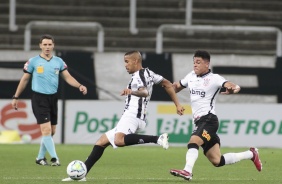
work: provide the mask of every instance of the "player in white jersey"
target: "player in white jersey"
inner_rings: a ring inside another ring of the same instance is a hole
[[[138,91],[138,89],[142,88],[146,88],[148,95],[143,97],[141,97],[133,95],[127,95],[126,97],[125,104],[124,115],[136,117],[140,119],[145,119],[146,115],[147,104],[150,100],[154,84],[160,84],[164,79],[163,77],[155,73],[147,68],[144,68],[137,71],[132,74],[132,77],[127,87],[124,92],[125,94],[129,93],[127,91],[129,90],[134,91]]]
[[[188,150],[186,154],[186,163],[183,170],[173,169],[169,170],[171,174],[188,180],[192,180],[192,170],[197,159],[199,147],[201,146],[205,155],[214,166],[218,167],[230,164],[233,164],[242,160],[252,160],[258,171],[262,171],[262,165],[259,156],[258,149],[251,147],[248,151],[237,153],[227,153],[222,155],[220,149],[220,140],[217,134],[217,132],[219,125],[218,119],[215,112],[215,100],[222,87],[226,89],[222,94],[232,94],[240,92],[240,86],[226,80],[218,74],[213,74],[209,68],[210,60],[210,56],[208,52],[204,51],[196,51],[193,58],[194,66],[194,70],[188,74],[185,78],[173,84],[176,92],[178,92],[185,88],[189,87],[192,110],[195,126],[188,144]]]
[[[158,84],[162,86],[169,95],[174,103],[176,107],[176,111],[178,115],[183,115],[184,109],[180,104],[177,97],[171,82],[159,75],[155,73],[147,68],[142,68],[142,58],[141,54],[137,51],[133,51],[126,53],[124,57],[125,67],[128,73],[133,75],[132,76],[128,85],[121,93],[122,96],[126,96],[124,112],[116,127],[102,135],[97,142],[96,142],[92,151],[85,162],[87,169],[87,174],[95,163],[99,160],[103,153],[106,148],[111,145],[115,148],[120,147],[148,143],[153,143],[161,145],[164,149],[168,149],[169,146],[168,141],[168,135],[169,134],[165,133],[159,136],[147,135],[142,135],[136,134],[137,130],[145,128],[146,124],[146,109],[152,93],[154,84]],[[72,181],[72,178],[66,178],[61,181]],[[83,181],[87,180],[83,177]]]

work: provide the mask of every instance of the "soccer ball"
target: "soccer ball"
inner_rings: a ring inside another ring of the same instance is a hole
[[[87,170],[86,166],[83,161],[77,160],[73,160],[75,161],[70,162],[67,167],[67,174],[71,179],[75,180],[79,180],[85,177],[87,172]]]
[[[26,144],[30,143],[32,139],[32,137],[28,134],[23,134],[21,138],[22,142]]]

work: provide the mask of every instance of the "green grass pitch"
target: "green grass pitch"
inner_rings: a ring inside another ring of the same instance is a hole
[[[130,146],[113,150],[110,146],[106,149],[102,158],[95,165],[87,176],[87,183],[111,184],[138,183],[148,183],[153,184],[168,183],[187,183],[188,181],[173,176],[168,173],[170,168],[183,169],[187,147],[180,147],[170,147],[167,151],[158,146]],[[35,165],[35,158],[38,152],[39,145],[35,144],[17,144],[12,145],[0,144],[0,184],[43,184],[66,183],[60,180],[66,177],[66,168],[69,162],[76,159],[84,161],[92,149],[93,145],[56,145],[56,149],[60,159],[62,166],[58,167],[44,166]],[[252,184],[257,184],[282,183],[281,165],[282,149],[259,148],[260,156],[263,164],[263,168],[262,172],[258,172],[251,161],[245,160],[235,164],[217,168],[211,165],[200,150],[199,156],[193,171],[194,176],[191,183],[198,184]],[[223,148],[222,153],[243,151],[249,148]],[[51,158],[47,155],[48,161]]]

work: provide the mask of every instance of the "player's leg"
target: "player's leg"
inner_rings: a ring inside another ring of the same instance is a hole
[[[38,155],[36,159],[36,163],[40,165],[48,165],[47,158],[46,160],[45,155],[47,151],[47,150],[43,142],[43,139],[41,139],[39,151]]]
[[[60,166],[60,164],[58,156],[56,157],[51,157],[51,166]],[[51,125],[51,136],[53,141],[53,135],[55,134],[56,130],[56,125]],[[55,142],[54,144],[54,150],[55,148]],[[56,151],[55,152],[56,154]]]
[[[39,152],[37,158],[37,160],[40,160],[38,164],[40,165],[44,164],[42,165],[48,165],[47,160],[45,157],[47,150],[42,140],[41,140]],[[55,134],[56,130],[56,125],[51,125],[52,130],[51,135],[53,136]]]
[[[57,115],[57,99],[55,95],[45,95],[37,93],[33,93],[31,101],[32,101],[32,106],[33,112],[37,120],[37,122],[40,126],[41,134],[42,134],[41,143],[42,141],[39,151],[38,157],[41,157],[46,154],[44,154],[44,149],[46,149],[52,158],[56,159],[57,162],[58,158],[55,149],[55,145],[52,136],[51,120],[52,121],[52,125],[56,125],[57,121],[53,122],[53,118],[54,114]],[[42,158],[37,158],[35,163],[42,165]],[[57,163],[56,163],[56,165],[61,165]]]
[[[219,167],[225,165],[225,160],[224,156],[222,156],[220,151],[220,147],[218,143],[217,143],[215,144],[210,148],[205,150],[204,151],[205,155],[208,159],[214,166]]]
[[[41,139],[39,151],[38,155],[36,159],[36,163],[40,165],[48,165],[48,163],[46,157],[45,157],[47,150],[43,141],[43,139]],[[53,127],[52,129],[52,137],[53,135]]]
[[[243,152],[235,153],[228,153],[221,155],[220,150],[219,144],[215,144],[209,151],[207,151],[206,155],[209,160],[214,166],[218,167],[222,166],[236,163],[242,160],[252,160],[254,163],[258,171],[260,171],[262,170],[262,166],[261,162],[259,158],[258,149],[256,148],[249,148],[251,149]]]
[[[186,155],[186,163],[184,169],[190,173],[192,173],[193,168],[196,161],[198,157],[199,147],[200,146],[204,143],[202,139],[198,136],[197,135],[193,135],[190,140],[187,146],[188,148]]]
[[[103,155],[104,151],[110,144],[110,142],[106,134],[110,135],[111,134],[115,135],[114,134],[114,129],[111,130],[107,132],[108,133],[102,135],[95,144],[90,154],[87,158],[85,162],[84,162],[86,166],[87,170],[87,174],[89,173],[91,169],[94,165],[101,157]],[[67,178],[62,179],[62,181],[75,181],[69,177]],[[78,181],[86,181],[86,177],[85,177]]]
[[[49,98],[51,102],[50,106],[50,110],[51,114],[50,112],[51,124],[51,134],[52,140],[54,144],[54,151],[56,154],[55,145],[55,144],[53,140],[53,136],[56,132],[57,123],[58,119],[58,99],[56,95],[55,93],[55,95],[51,95]],[[58,156],[56,157],[51,156],[51,166],[60,166],[60,164]]]
[[[107,134],[103,134],[98,140],[94,146],[90,154],[87,158],[85,162],[84,162],[87,168],[87,173],[88,173],[96,162],[100,159],[103,154],[106,147],[110,145],[110,143],[106,135]]]
[[[137,118],[125,116],[122,116],[116,127],[116,132],[114,140],[114,144],[119,147],[134,145],[138,144],[151,143],[163,143],[164,146],[166,143],[166,150],[168,147],[168,137],[166,133],[166,137],[164,134],[160,136],[146,135],[142,135],[136,134],[136,131],[139,130],[144,129],[146,125],[146,121]]]
[[[48,152],[53,160],[55,159],[57,160],[53,162],[57,162],[58,161],[58,157],[56,153],[55,146],[51,133],[51,122],[47,122],[47,123],[40,124],[40,127],[42,135],[42,141]],[[59,164],[54,165],[53,163],[53,166],[58,166],[61,164]]]
[[[208,151],[206,155],[212,164],[218,167],[221,166],[226,165],[233,164],[242,160],[249,159],[249,160],[252,159],[253,155],[253,153],[249,150],[244,152],[234,153],[228,153],[221,155],[219,150],[219,146],[217,145],[216,145]]]
[[[32,104],[32,108],[34,115],[37,120],[37,124],[41,125],[40,124],[40,122],[43,122],[40,115],[42,110],[41,109],[39,104],[42,99],[40,94],[34,93],[33,92],[31,100]],[[47,161],[45,157],[46,152],[46,148],[43,141],[43,137],[41,137],[41,141],[39,150],[38,154],[36,158],[36,164],[41,165],[48,165]],[[42,136],[42,132],[41,130],[41,134]]]
[[[196,135],[192,135],[189,142],[187,146],[188,148],[187,152],[186,153],[186,162],[183,170],[173,169],[170,170],[170,173],[175,176],[181,177],[187,180],[191,180],[192,178],[192,171],[195,163],[198,157],[199,147],[201,145],[204,143],[202,139],[198,136]]]
[[[138,144],[153,143],[157,143],[159,136],[147,135],[143,135],[132,133],[134,134],[129,134],[125,135],[124,133],[117,132],[116,135],[115,144],[120,147],[134,145]]]
[[[47,150],[42,140],[41,141],[40,146],[39,153],[37,158],[43,159],[47,162],[45,157]],[[55,133],[56,127],[57,126],[53,125],[51,127],[52,129],[52,133],[51,131],[52,138]]]
[[[216,132],[218,125],[217,119],[213,120],[214,115],[210,114],[207,115],[202,117],[195,123],[196,126],[193,132],[189,142],[187,146],[188,148],[186,155],[186,161],[185,166],[183,170],[173,169],[170,170],[170,173],[175,176],[181,177],[187,180],[191,180],[192,178],[192,173],[194,165],[198,157],[199,147],[199,146],[203,146],[206,145],[210,138],[210,134],[207,133],[207,130],[211,130],[211,132]],[[215,125],[210,124],[215,121]]]

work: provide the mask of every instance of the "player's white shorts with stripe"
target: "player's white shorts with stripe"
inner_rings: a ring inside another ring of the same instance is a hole
[[[134,133],[138,130],[144,129],[146,125],[146,121],[140,119],[135,117],[129,116],[128,116],[124,114],[119,121],[115,128],[112,129],[107,132],[106,131],[106,135],[109,140],[109,141],[113,147],[113,148],[117,148],[117,147],[114,143],[115,134],[118,132],[120,132],[125,134],[127,134],[125,135]]]

